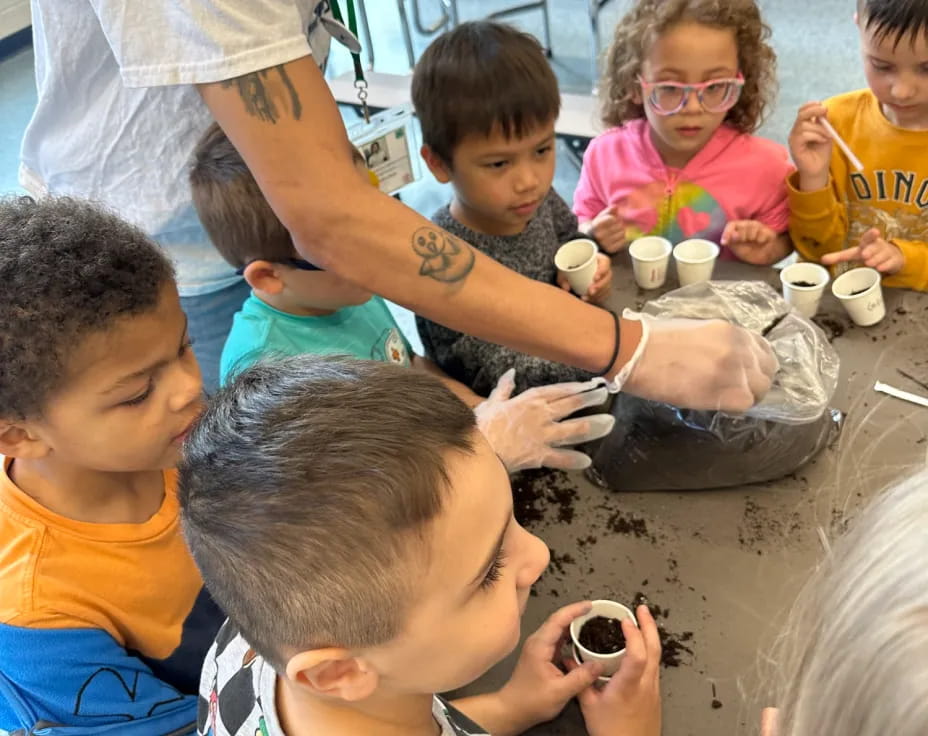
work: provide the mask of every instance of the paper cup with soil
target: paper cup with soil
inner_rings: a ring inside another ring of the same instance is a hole
[[[832,293],[840,301],[851,318],[859,326],[871,326],[881,321],[885,316],[885,307],[882,290],[880,273],[872,268],[861,267],[852,269],[836,279],[832,286]]]
[[[787,303],[804,317],[811,319],[817,312],[825,289],[830,280],[828,270],[817,264],[803,262],[790,265],[783,269],[780,273],[783,297]]]
[[[555,254],[555,264],[559,271],[565,275],[571,288],[577,295],[582,296],[586,295],[593,281],[597,267],[597,261],[598,247],[594,241],[587,239],[575,239],[563,244]]]
[[[570,632],[575,660],[579,663],[594,661],[599,662],[603,669],[603,677],[610,677],[617,672],[625,655],[625,639],[621,626],[621,620],[629,619],[637,626],[637,621],[632,611],[624,605],[608,600],[597,600],[592,602],[592,608],[590,612],[575,619],[570,626]]]

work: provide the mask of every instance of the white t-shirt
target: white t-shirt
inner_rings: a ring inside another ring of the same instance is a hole
[[[235,283],[238,279],[214,249],[199,222],[191,200],[187,175],[189,160],[196,143],[213,118],[193,85],[232,78],[312,54],[321,66],[328,55],[330,36],[318,19],[330,11],[325,0],[31,0],[38,102],[21,147],[20,184],[33,195],[71,195],[103,203],[156,239],[175,260],[182,296],[201,294]]]

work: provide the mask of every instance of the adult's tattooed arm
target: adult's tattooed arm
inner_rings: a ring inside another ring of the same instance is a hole
[[[249,165],[274,210],[289,229],[299,252],[311,261],[449,327],[529,353],[592,370],[601,370],[612,354],[616,331],[611,315],[559,289],[520,276],[478,252],[391,197],[378,192],[353,166],[349,141],[337,107],[317,65],[308,56],[288,63],[199,88],[215,117]],[[633,353],[638,336],[630,329],[617,365]]]

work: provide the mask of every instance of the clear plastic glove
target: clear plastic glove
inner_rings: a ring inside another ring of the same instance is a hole
[[[641,321],[642,336],[634,354],[609,385],[610,391],[624,390],[639,397],[667,403],[682,408],[742,412],[752,407],[768,392],[779,366],[772,349],[766,339],[750,331],[721,320],[659,319],[626,310],[624,319]]]
[[[582,409],[602,405],[609,394],[600,379],[584,382],[567,382],[529,389],[514,398],[510,398],[515,385],[515,369],[510,369],[499,380],[491,395],[474,409],[478,427],[510,472],[527,469],[543,467],[562,469],[586,469],[592,462],[586,454],[565,447],[601,438],[612,430],[616,419],[608,414],[591,415],[560,421],[566,417]]]

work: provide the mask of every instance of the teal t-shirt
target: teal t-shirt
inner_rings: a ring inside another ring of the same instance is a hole
[[[220,380],[223,385],[228,379],[261,359],[308,354],[347,355],[362,359],[410,365],[412,351],[383,300],[376,295],[363,305],[346,307],[326,316],[297,316],[282,312],[268,305],[252,294],[245,301],[240,311],[235,314],[232,327],[225,343],[220,362]]]

